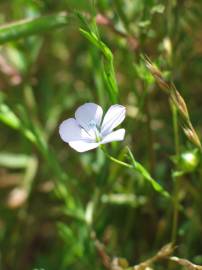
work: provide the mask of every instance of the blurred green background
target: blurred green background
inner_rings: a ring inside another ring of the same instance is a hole
[[[146,55],[156,63],[168,81],[173,81],[188,106],[193,126],[201,138],[202,130],[201,122],[202,102],[201,88],[202,54],[202,2],[191,0],[100,0],[94,1],[74,0],[14,0],[10,1],[0,0],[0,269],[7,270],[43,269],[48,270],[78,270],[91,269],[98,270],[107,269],[103,256],[126,258],[127,263],[117,263],[113,270],[129,269],[127,265],[135,265],[154,255],[161,247],[171,241],[173,213],[173,201],[156,192],[141,173],[120,166],[108,160],[100,149],[81,154],[76,152],[60,140],[58,127],[62,120],[73,116],[78,106],[90,101],[101,105],[106,111],[112,103],[119,103],[127,107],[127,117],[122,126],[127,130],[124,142],[107,145],[108,152],[120,160],[126,158],[126,146],[129,146],[135,157],[169,193],[173,194],[175,183],[172,178],[173,172],[181,172],[178,189],[179,211],[179,220],[177,230],[177,247],[174,254],[202,265],[202,200],[201,155],[194,145],[188,141],[178,122],[179,148],[176,152],[172,109],[167,95],[159,88],[146,66],[143,57]],[[183,267],[165,260],[156,263],[153,269],[181,269]],[[103,50],[99,48],[99,44],[92,44],[79,28],[95,34],[99,42],[103,41],[105,45]],[[109,73],[114,82],[111,89],[105,75]],[[105,247],[103,255],[93,233]],[[111,51],[108,58],[108,47]]]

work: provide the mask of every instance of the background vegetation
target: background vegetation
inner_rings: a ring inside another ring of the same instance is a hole
[[[1,0],[0,5],[0,199],[0,269],[35,269],[56,270],[111,269],[115,270],[130,269],[183,269],[199,269],[188,261],[202,265],[202,210],[202,181],[200,139],[202,135],[201,104],[202,104],[201,83],[202,57],[201,34],[202,2],[192,0],[131,0],[119,1],[101,0],[97,1],[49,0]],[[112,156],[132,164],[130,168],[126,168],[108,159],[100,149],[81,154],[76,152],[61,141],[58,132],[58,127],[62,120],[72,117],[76,108],[88,101],[100,104],[106,110],[112,103],[119,103],[127,107],[127,117],[122,126],[126,129],[126,138],[124,142],[107,145],[106,149]],[[161,249],[164,245],[171,242],[172,246]],[[149,258],[153,258],[144,264],[139,264]]]

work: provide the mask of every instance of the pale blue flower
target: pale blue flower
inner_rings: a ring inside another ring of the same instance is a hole
[[[98,105],[93,103],[85,103],[76,110],[75,114],[75,118],[70,118],[62,122],[59,128],[59,132],[60,136],[64,142],[68,143],[72,148],[79,152],[84,152],[98,147],[99,145],[108,143],[114,141],[123,141],[125,134],[125,129],[120,129],[113,131],[116,127],[122,123],[125,118],[126,110],[124,106],[116,104],[110,107],[102,120],[103,112],[102,108]]]

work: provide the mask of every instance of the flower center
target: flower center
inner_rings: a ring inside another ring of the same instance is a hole
[[[96,142],[100,142],[101,140],[101,136],[99,131],[99,127],[97,127],[96,122],[94,120],[90,120],[88,124],[90,130],[92,130],[96,138]]]

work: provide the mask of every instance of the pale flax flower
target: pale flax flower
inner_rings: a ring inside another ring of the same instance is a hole
[[[67,143],[74,149],[79,152],[84,152],[96,148],[102,144],[105,144],[114,141],[123,141],[125,134],[125,129],[120,129],[113,131],[116,127],[122,123],[125,117],[126,110],[124,106],[116,104],[110,107],[102,120],[103,114],[103,110],[99,105],[92,103],[85,103],[76,110],[75,114],[75,118],[70,118],[62,122],[59,128],[59,133],[63,141]]]

